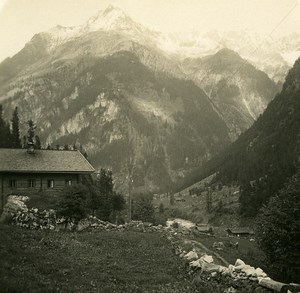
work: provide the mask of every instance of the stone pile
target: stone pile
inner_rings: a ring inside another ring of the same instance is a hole
[[[170,226],[164,230],[166,230],[167,237],[171,244],[176,255],[183,259],[186,264],[188,273],[194,277],[193,285],[200,286],[201,290],[206,290],[210,292],[217,290],[216,292],[232,293],[239,292],[255,292],[259,293],[276,292],[281,292],[300,293],[300,284],[286,284],[275,281],[268,277],[266,273],[260,268],[255,268],[247,264],[238,258],[234,265],[230,264],[227,266],[220,265],[215,263],[213,256],[203,253],[195,247],[188,251],[183,250],[183,238],[181,233],[178,233],[178,228],[174,228]],[[223,249],[225,243],[219,242],[214,242],[214,248],[220,248],[219,250]]]
[[[36,208],[32,208],[26,211],[19,211],[13,214],[12,215],[12,224],[17,226],[24,227],[29,229],[54,230],[56,225],[56,218],[55,211],[53,210],[45,210],[41,211]]]
[[[0,220],[0,222],[6,222],[11,220],[14,214],[15,214],[18,212],[27,212],[28,210],[27,206],[26,206],[25,202],[29,200],[29,197],[23,196],[21,196],[11,195],[7,197],[7,202],[4,207],[3,210]]]
[[[126,231],[147,232],[163,232],[165,228],[161,225],[155,226],[151,223],[147,223],[140,221],[131,221],[130,223],[126,223],[121,225],[116,225],[109,222],[106,222],[92,216],[91,216],[86,219],[84,219],[79,222],[77,226],[77,231],[81,231],[85,229],[89,229],[101,231]]]
[[[161,225],[155,226],[151,223],[146,223],[139,221],[134,221],[121,225],[116,225],[109,222],[103,221],[95,217],[91,216],[81,220],[77,224],[74,219],[69,219],[62,217],[57,217],[56,212],[51,209],[42,211],[36,208],[28,209],[25,203],[29,198],[12,195],[8,197],[7,203],[4,208],[1,218],[2,222],[9,221],[14,225],[34,230],[53,230],[58,231],[62,230],[81,231],[88,229],[94,231],[125,231],[148,232],[164,232],[166,228]]]
[[[257,281],[268,278],[267,274],[263,270],[259,268],[255,268],[249,265],[245,264],[242,260],[238,259],[236,260],[235,265],[229,265],[228,267],[216,264],[214,261],[213,256],[205,254],[199,255],[194,248],[188,252],[184,251],[180,245],[178,240],[175,240],[175,238],[178,234],[171,230],[169,234],[168,239],[170,240],[174,250],[175,250],[175,253],[188,262],[189,266],[189,271],[192,273],[199,270],[202,272],[210,273],[214,276],[219,273],[224,276],[228,276],[234,279],[241,279],[243,280],[248,279],[252,281]]]

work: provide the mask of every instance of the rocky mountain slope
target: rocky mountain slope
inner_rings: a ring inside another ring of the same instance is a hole
[[[255,215],[260,207],[264,203],[280,189],[286,181],[288,177],[292,176],[300,168],[300,159],[299,155],[300,151],[300,59],[298,59],[288,74],[282,90],[268,106],[266,110],[253,125],[253,126],[240,136],[238,140],[231,145],[212,160],[201,170],[194,174],[193,182],[185,182],[187,186],[210,174],[217,172],[217,181],[228,184],[237,183],[242,187],[240,201],[242,205],[242,211],[247,215]]]
[[[185,59],[182,63],[182,69],[197,85],[203,89],[213,102],[216,110],[220,113],[231,131],[232,138],[236,139],[238,135],[250,127],[253,123],[264,110],[268,104],[274,97],[278,90],[277,86],[268,77],[264,72],[258,70],[235,52],[225,48],[213,55],[194,59],[193,58]]]
[[[191,58],[201,58],[208,55],[212,55],[224,48],[232,50],[236,52],[250,63],[260,70],[264,71],[273,80],[280,85],[284,82],[287,72],[294,63],[296,59],[300,57],[300,35],[296,33],[281,37],[275,37],[271,35],[264,35],[249,31],[213,31],[201,33],[196,31],[189,33],[180,33],[160,36],[159,41],[159,46],[165,51],[174,54],[182,59]]]
[[[0,65],[0,100],[6,110],[6,116],[10,117],[11,111],[15,106],[19,106],[21,122],[32,118],[37,124],[40,137],[48,145],[80,143],[84,145],[95,168],[106,167],[112,168],[118,179],[120,184],[127,182],[128,170],[133,167],[134,187],[145,187],[153,190],[170,188],[170,184],[217,153],[237,137],[240,132],[246,129],[263,110],[276,89],[275,84],[264,74],[253,67],[235,53],[227,50],[222,50],[213,56],[202,59],[180,60],[162,49],[158,41],[160,34],[149,30],[135,22],[120,10],[110,6],[81,26],[69,28],[58,26],[47,32],[39,33],[16,55],[3,61]],[[230,76],[236,68],[239,72],[235,79]],[[212,91],[208,89],[216,84],[217,90]],[[245,65],[245,69],[239,68],[241,64]]]

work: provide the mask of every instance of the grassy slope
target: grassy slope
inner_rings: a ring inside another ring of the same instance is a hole
[[[124,233],[116,232],[96,232],[66,233],[43,231],[31,231],[9,226],[0,225],[0,258],[1,262],[0,271],[0,292],[7,292],[110,292],[193,292],[190,283],[185,277],[178,258],[172,253],[169,242],[160,234],[154,234],[131,232]]]
[[[242,259],[245,263],[255,267],[259,267],[265,270],[269,275],[270,271],[266,265],[265,254],[261,251],[256,242],[252,242],[247,238],[242,238],[221,236],[217,236],[211,237],[202,235],[204,236],[193,237],[195,240],[199,241],[212,251],[217,253],[231,264],[235,264],[236,258]],[[216,242],[223,242],[225,246],[223,250],[219,251],[213,248],[213,244]],[[234,244],[234,243],[239,242],[238,248],[229,245],[230,242]]]

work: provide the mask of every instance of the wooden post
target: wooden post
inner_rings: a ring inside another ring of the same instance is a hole
[[[0,212],[1,214],[4,206],[4,192],[3,188],[4,190],[3,185],[3,175],[1,175],[0,178]]]
[[[278,282],[271,279],[266,279],[262,278],[264,279],[259,280],[259,285],[268,289],[274,290],[276,292],[284,293],[288,292],[288,285],[284,283]]]
[[[133,180],[132,180],[131,176],[129,176],[128,189],[128,196],[129,210],[129,214],[128,219],[130,223],[132,219],[132,201],[131,196],[132,184]]]

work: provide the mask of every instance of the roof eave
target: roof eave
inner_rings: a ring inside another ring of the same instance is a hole
[[[60,173],[66,174],[64,173],[73,174],[91,174],[95,172],[95,170],[87,171],[50,171],[32,170],[0,170],[0,173],[34,173],[42,173],[44,174],[51,173],[62,174]]]

